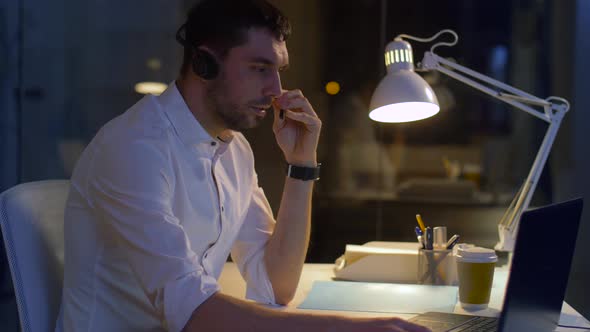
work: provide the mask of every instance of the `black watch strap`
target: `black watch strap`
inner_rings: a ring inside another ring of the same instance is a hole
[[[321,164],[318,163],[317,167],[306,167],[298,166],[287,164],[287,176],[296,179],[306,181],[314,180],[319,180],[320,172],[320,168]]]

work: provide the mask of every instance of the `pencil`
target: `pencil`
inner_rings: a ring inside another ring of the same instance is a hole
[[[416,219],[421,230],[422,230],[423,234],[425,234],[425,226],[421,217],[420,214],[416,214]]]

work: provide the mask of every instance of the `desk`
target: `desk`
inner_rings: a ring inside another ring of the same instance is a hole
[[[334,264],[305,264],[300,282],[294,299],[288,306],[275,308],[278,310],[289,312],[312,312],[318,314],[340,314],[349,316],[368,317],[372,317],[387,316],[388,314],[364,312],[350,312],[298,309],[296,308],[305,298],[310,291],[314,281],[325,280],[331,280],[333,275],[332,269]],[[244,299],[246,288],[245,283],[241,277],[235,263],[226,263],[219,280],[222,293],[239,298]],[[494,286],[490,303],[490,308],[480,311],[469,313],[472,314],[486,316],[499,316],[504,290],[508,274],[506,271],[500,269],[495,275]],[[562,315],[561,324],[580,326],[585,326],[590,327],[590,323],[586,320],[574,309],[565,302],[562,309]],[[559,327],[554,331],[589,331],[582,329],[576,329]],[[389,314],[390,315],[408,319],[415,316],[410,314]],[[457,302],[455,309],[455,313],[466,313]]]

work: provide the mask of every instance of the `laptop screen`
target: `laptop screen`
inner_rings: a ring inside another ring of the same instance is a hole
[[[553,331],[559,319],[572,261],[583,204],[582,199],[575,199],[570,201],[551,205],[527,211],[523,213],[519,227],[503,309],[500,319],[499,330],[504,332],[521,331]]]

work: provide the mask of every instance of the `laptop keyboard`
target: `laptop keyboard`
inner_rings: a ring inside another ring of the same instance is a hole
[[[498,325],[498,318],[482,317],[475,317],[475,318],[462,325],[451,330],[448,331],[451,332],[496,332]]]

